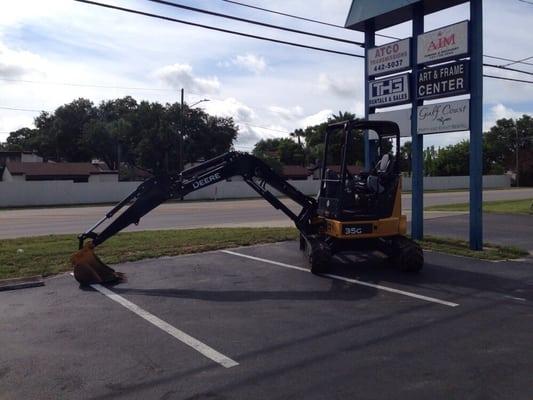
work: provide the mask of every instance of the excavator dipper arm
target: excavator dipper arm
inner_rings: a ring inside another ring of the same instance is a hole
[[[316,215],[317,204],[315,199],[303,194],[261,160],[249,154],[236,152],[229,152],[176,174],[152,177],[144,182],[133,192],[109,211],[106,215],[93,226],[79,236],[79,251],[71,257],[76,279],[82,284],[116,282],[123,279],[123,275],[116,272],[99,260],[94,253],[93,249],[131,224],[139,222],[142,217],[162,203],[168,200],[182,198],[192,192],[235,176],[242,176],[246,183],[274,207],[285,213],[295,224],[305,239],[309,240],[313,230],[311,222]],[[266,188],[267,184],[294,201],[303,208],[297,215],[278,199]],[[99,233],[94,232],[101,224],[112,218],[125,206],[132,201],[132,204]],[[85,243],[88,238],[91,242]]]

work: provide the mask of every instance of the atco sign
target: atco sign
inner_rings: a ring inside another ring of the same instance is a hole
[[[409,90],[409,79],[410,73],[404,74],[369,82],[369,107],[381,107],[396,104],[406,103],[410,101]]]
[[[418,71],[417,80],[417,91],[418,99],[428,99],[452,96],[468,93],[469,87],[468,73],[469,61],[461,61],[430,68],[423,69]]]
[[[469,130],[469,99],[450,102],[439,103],[428,105],[419,106],[417,109],[418,134],[441,133],[445,132]]]
[[[405,39],[367,50],[367,66],[368,76],[384,75],[389,73],[396,72],[408,69],[410,66],[410,39]]]
[[[432,63],[439,61],[456,58],[460,56],[468,54],[468,21],[464,21],[459,23],[441,28],[422,34],[418,36],[417,60],[418,64]]]

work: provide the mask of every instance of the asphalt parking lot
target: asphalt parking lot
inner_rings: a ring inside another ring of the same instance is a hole
[[[492,263],[426,252],[426,267],[419,276],[396,273],[372,255],[338,258],[329,277],[309,274],[294,242],[282,243],[123,264],[116,268],[128,274],[128,282],[114,287],[81,290],[69,274],[48,279],[44,287],[0,293],[0,399],[347,399],[532,399],[533,377],[533,265],[532,261]]]

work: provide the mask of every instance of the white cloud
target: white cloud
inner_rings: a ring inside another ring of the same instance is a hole
[[[305,127],[320,124],[327,121],[328,118],[332,116],[333,112],[331,109],[324,109],[312,115],[311,115],[304,118],[300,121],[300,127],[305,128]]]
[[[14,50],[9,48],[0,41],[0,78],[9,79],[18,79],[22,78],[30,72],[41,71],[45,68],[45,61],[39,56],[28,51],[20,50]]]
[[[304,112],[302,107],[296,106],[290,108],[286,108],[278,106],[271,106],[267,108],[275,117],[281,118],[287,121],[291,121],[302,117]]]
[[[321,90],[330,92],[338,96],[345,97],[354,97],[362,94],[361,88],[361,84],[362,80],[355,79],[346,77],[333,77],[325,73],[321,73],[318,80],[318,84]]]
[[[243,122],[250,123],[255,117],[255,112],[249,107],[243,103],[234,98],[228,98],[224,100],[215,100],[205,103],[204,109],[210,114],[211,114],[223,117],[231,117],[237,122]]]
[[[247,70],[257,74],[264,72],[267,66],[266,62],[264,57],[255,55],[256,54],[248,53],[244,55],[238,55],[231,60],[231,64]]]
[[[156,70],[155,72],[155,76],[170,86],[176,89],[185,88],[186,91],[196,92],[202,94],[218,93],[220,87],[220,83],[217,77],[201,78],[193,75],[193,71],[191,66],[187,64],[179,64],[177,63],[172,65],[167,65]]]
[[[490,112],[486,115],[485,120],[483,126],[483,131],[487,131],[494,125],[497,120],[506,118],[507,119],[511,118],[513,119],[517,119],[522,117],[522,115],[527,114],[531,115],[533,112],[524,112],[516,111],[508,107],[501,103],[498,103],[490,108]]]

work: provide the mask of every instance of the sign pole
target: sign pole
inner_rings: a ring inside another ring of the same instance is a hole
[[[470,248],[473,250],[482,250],[483,244],[482,213],[482,114],[483,83],[482,72],[483,35],[482,16],[482,0],[470,0],[470,40],[471,62],[471,88],[470,111],[470,212]]]
[[[364,37],[365,41],[365,64],[364,68],[365,72],[365,119],[368,120],[370,113],[374,112],[376,108],[371,108],[369,100],[370,95],[369,90],[369,81],[375,78],[369,78],[369,73],[367,65],[368,61],[368,51],[375,46],[375,32],[372,21],[366,25]],[[365,170],[368,171],[371,169],[371,163],[375,156],[376,146],[374,141],[369,140],[369,131],[364,131],[364,146],[365,166]]]
[[[411,87],[412,109],[411,126],[412,148],[411,160],[412,164],[412,180],[411,235],[414,240],[423,240],[423,135],[418,135],[417,107],[423,104],[423,100],[418,100],[417,89],[417,77],[419,68],[417,62],[418,35],[424,33],[424,12],[422,3],[418,2],[413,7],[412,34],[412,45],[411,58],[412,72]]]

